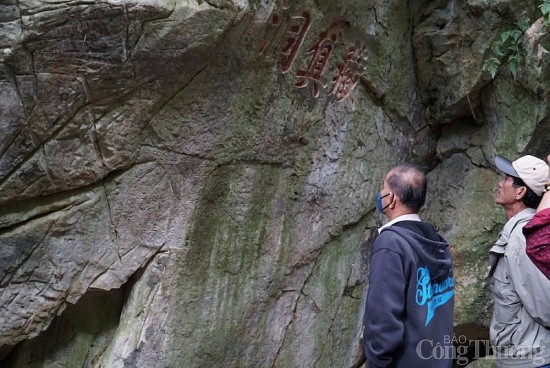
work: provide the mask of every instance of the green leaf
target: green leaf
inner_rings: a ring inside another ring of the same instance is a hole
[[[503,44],[507,42],[510,37],[511,39],[511,31],[506,31],[502,33],[500,39],[501,44]]]
[[[491,46],[491,50],[493,55],[485,60],[482,65],[482,70],[490,73],[493,80],[504,59],[515,79],[519,67],[525,57],[525,52],[522,47],[521,42],[523,35],[530,25],[529,20],[522,20],[517,22],[516,23],[516,28],[503,31],[494,41]],[[550,25],[550,0],[544,0],[540,7],[542,12],[542,5],[547,5],[548,8],[544,7],[545,12],[547,9],[549,13],[544,15],[548,17],[548,21]]]
[[[550,3],[544,3],[540,5],[539,4],[539,8],[544,16],[548,15],[550,12]]]
[[[517,64],[514,62],[513,62],[509,64],[509,67],[514,79],[516,79],[517,71],[518,67],[517,69]]]
[[[531,23],[530,22],[526,20],[523,20],[516,23],[517,27],[518,25],[518,29],[521,33],[521,34],[525,33],[525,32],[531,25]],[[550,3],[549,4],[550,6]]]
[[[547,26],[550,24],[550,1],[546,1],[546,0],[541,4],[539,5],[539,9],[540,9],[543,15],[544,21],[544,25]]]
[[[483,64],[482,66],[482,70],[490,73],[490,74],[493,80],[495,76],[501,63],[502,62],[498,59],[494,57],[489,57],[491,58],[486,59]]]
[[[504,56],[504,53],[502,51],[502,43],[498,42],[494,42],[492,46],[491,45],[491,49],[495,55],[500,57]]]
[[[514,43],[519,43],[523,34],[522,32],[514,32],[511,36],[511,42]]]
[[[520,60],[521,59],[519,55],[510,55],[508,58],[508,63],[511,64],[519,64]]]

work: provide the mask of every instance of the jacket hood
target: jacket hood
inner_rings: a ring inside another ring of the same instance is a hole
[[[437,281],[447,277],[452,269],[452,261],[450,255],[449,243],[439,234],[431,224],[424,222],[419,222],[415,225],[422,231],[418,232],[398,226],[391,226],[382,230],[382,232],[390,231],[397,234],[405,239],[412,249],[418,255],[420,262],[425,264],[428,268],[433,279]]]

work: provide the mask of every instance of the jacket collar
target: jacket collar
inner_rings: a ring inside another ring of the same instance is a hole
[[[407,215],[402,215],[397,217],[391,221],[390,221],[378,229],[379,234],[383,229],[384,229],[398,222],[403,221],[421,221],[421,220],[418,214],[405,214]]]
[[[514,216],[508,220],[501,231],[497,240],[493,245],[489,252],[493,253],[504,254],[505,252],[505,248],[508,243],[510,237],[515,227],[519,224],[528,222],[535,214],[536,210],[531,208],[525,208]]]

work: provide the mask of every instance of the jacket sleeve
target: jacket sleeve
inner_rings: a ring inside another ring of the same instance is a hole
[[[535,265],[529,258],[523,247],[513,247],[510,252],[507,252],[504,259],[508,267],[510,280],[525,309],[536,322],[546,327],[550,327],[550,293],[542,290],[547,290],[550,286],[550,282]],[[509,244],[524,244],[524,237],[522,231],[516,232],[514,231],[511,236]]]
[[[374,245],[370,264],[369,279],[369,285],[364,316],[364,348],[369,367],[387,367],[391,365],[396,351],[403,344],[405,299],[406,282],[402,255],[394,250],[381,246],[383,236],[381,234]]]

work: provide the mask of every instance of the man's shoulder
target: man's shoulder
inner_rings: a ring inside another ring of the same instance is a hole
[[[409,242],[404,234],[410,230],[397,227],[394,225],[383,229],[377,237],[374,242],[373,247],[373,251],[377,251],[383,249],[392,250],[399,253],[403,253],[403,250],[408,247]]]
[[[402,230],[393,226],[389,226],[391,227],[384,228],[377,237],[374,244],[384,245],[395,244],[395,243],[406,242],[406,240],[401,233]]]
[[[536,210],[531,208],[525,208],[514,216],[508,220],[504,226],[503,231],[509,233],[513,233],[518,231],[518,227],[520,230],[534,217]]]
[[[507,247],[508,250],[519,249],[524,249],[526,246],[526,239],[524,235],[522,230],[523,226],[523,224],[514,229],[510,235],[509,241]]]
[[[380,233],[378,237],[379,238],[387,239],[396,238],[400,238],[404,240],[405,242],[404,236],[411,230],[404,227],[401,225],[405,222],[399,222],[401,223],[394,224],[391,226],[384,228]]]
[[[408,239],[407,242],[420,242],[424,243],[428,241],[439,242],[447,242],[443,237],[438,231],[433,224],[423,221],[403,221],[398,223],[397,223],[390,227],[393,231],[402,236]]]
[[[535,209],[525,209],[517,214],[507,221],[503,228],[502,232],[509,240],[508,242],[510,243],[514,240],[519,240],[525,243],[525,238],[523,234],[523,228],[535,214]]]
[[[509,238],[505,253],[508,254],[515,253],[519,251],[524,252],[526,247],[526,239],[523,233],[523,227],[526,225],[527,221],[519,221],[509,234]]]

